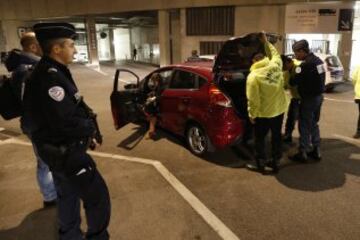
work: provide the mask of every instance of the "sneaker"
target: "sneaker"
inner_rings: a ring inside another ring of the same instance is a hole
[[[279,170],[279,165],[280,159],[276,160],[271,160],[266,163],[266,166],[270,168],[271,168],[272,173],[277,174]]]
[[[55,207],[57,204],[57,200],[55,199],[56,200],[47,201],[43,201],[43,206],[44,208],[48,208]]]
[[[261,173],[264,174],[265,172],[265,161],[263,160],[256,159],[255,164],[251,163],[246,164],[246,168],[252,171],[256,171]]]

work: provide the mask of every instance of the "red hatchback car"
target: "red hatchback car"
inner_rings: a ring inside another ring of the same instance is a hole
[[[247,109],[245,92],[246,80],[251,64],[251,58],[254,53],[263,48],[258,38],[258,34],[254,33],[227,41],[217,56],[216,61],[197,61],[163,67],[156,70],[140,81],[136,74],[126,69],[118,69],[115,74],[114,87],[111,96],[111,107],[116,130],[130,122],[137,123],[145,118],[141,107],[145,101],[147,94],[150,90],[149,81],[151,75],[156,72],[162,77],[164,90],[160,98],[160,115],[158,123],[160,127],[185,138],[190,151],[196,155],[202,155],[209,151],[226,147],[235,144],[242,138],[245,128],[247,113]],[[127,72],[134,75],[137,79],[137,83],[125,85],[125,90],[118,91],[119,76],[122,72]]]

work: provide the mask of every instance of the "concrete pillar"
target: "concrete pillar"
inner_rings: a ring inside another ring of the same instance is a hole
[[[172,59],[172,63],[178,63],[182,62],[181,53],[181,29],[180,14],[180,10],[176,9],[178,10],[171,10],[170,17],[171,15],[171,39]]]
[[[349,79],[350,70],[350,66],[352,50],[352,42],[353,44],[352,37],[352,32],[343,32],[341,38],[339,45],[339,50],[338,54],[341,61],[343,65],[344,69],[344,75],[346,79]]]
[[[99,65],[98,52],[97,47],[96,30],[95,23],[95,19],[91,17],[87,17],[85,23],[86,30],[87,34],[88,54],[89,64],[94,65]]]
[[[159,36],[160,56],[160,66],[162,66],[167,65],[171,63],[170,52],[169,23],[169,15],[168,11],[164,10],[160,10],[158,13],[159,32]]]
[[[0,21],[0,52],[4,52],[6,49],[6,42],[5,33],[3,29],[3,21]]]
[[[115,53],[114,38],[114,29],[110,27],[112,25],[109,25],[109,33],[110,49],[110,59],[115,61]]]

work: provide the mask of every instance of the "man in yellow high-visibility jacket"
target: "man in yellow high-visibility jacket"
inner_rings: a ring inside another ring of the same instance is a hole
[[[359,115],[357,125],[357,130],[353,137],[356,138],[360,138],[360,64],[355,70],[351,76],[352,82],[354,86],[355,98],[355,103],[357,103],[359,110]]]
[[[253,64],[250,69],[250,73],[247,80],[246,91],[248,102],[248,109],[250,121],[254,124],[255,140],[255,153],[256,165],[251,164],[247,164],[247,167],[252,170],[256,170],[263,173],[267,162],[265,151],[265,137],[271,129],[272,154],[272,158],[268,165],[272,168],[273,172],[277,172],[279,162],[282,156],[281,141],[281,130],[284,113],[287,109],[288,103],[284,88],[284,81],[282,69],[282,61],[280,55],[272,44],[268,42],[264,33],[262,33],[260,37],[261,42],[264,44],[266,56],[260,52],[253,55]]]

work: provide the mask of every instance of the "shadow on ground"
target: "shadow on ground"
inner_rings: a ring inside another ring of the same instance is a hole
[[[27,240],[31,239],[42,240],[58,240],[57,225],[57,217],[56,208],[49,208],[47,209],[43,209],[37,210],[33,212],[26,216],[24,220],[21,222],[19,226],[9,229],[4,230],[0,230],[0,240]]]
[[[278,181],[290,188],[306,191],[322,191],[341,187],[346,183],[346,174],[351,174],[356,176],[360,176],[360,159],[355,159],[353,154],[359,154],[360,152],[358,147],[337,139],[322,139],[322,161],[318,162],[311,162],[303,164],[297,164],[287,160],[282,163],[282,167],[280,171],[276,176]]]
[[[359,148],[346,142],[335,139],[322,139],[322,162],[309,161],[308,163],[298,163],[290,161],[288,157],[296,152],[296,144],[288,145],[283,144],[284,156],[281,162],[280,170],[278,174],[273,176],[282,184],[293,189],[305,191],[324,191],[330,189],[338,188],[344,185],[346,181],[346,174],[350,174],[360,176],[360,156],[358,160],[351,158],[351,154],[360,154]],[[253,159],[253,150],[251,146],[238,145],[227,149],[213,152],[201,157],[201,159],[217,165],[232,168],[243,168],[248,161]],[[169,132],[161,129],[157,131],[157,139],[164,138],[183,147],[187,147],[184,139]],[[131,142],[138,144],[146,132],[146,128],[138,127],[134,133],[118,145],[123,147]],[[270,146],[269,142],[266,146]]]

